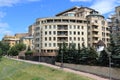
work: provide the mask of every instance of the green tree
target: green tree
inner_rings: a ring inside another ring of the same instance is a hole
[[[8,51],[10,47],[8,43],[4,43],[0,41],[0,47],[2,51],[3,56],[4,55],[7,55],[7,51]]]
[[[29,45],[28,48],[26,52],[25,53],[26,56],[32,56],[33,54],[33,50],[32,52]]]
[[[15,46],[18,51],[22,51],[26,49],[26,45],[22,43],[18,43],[20,44],[16,44]]]
[[[8,55],[13,56],[17,56],[19,52],[15,46],[11,47],[8,51]]]
[[[0,47],[0,60],[1,62],[2,54],[2,49]]]
[[[100,57],[98,59],[99,64],[103,66],[108,66],[109,64],[109,56],[105,50],[103,50],[102,52],[101,50]]]

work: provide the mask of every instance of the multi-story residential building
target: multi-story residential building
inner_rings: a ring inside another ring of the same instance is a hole
[[[34,48],[33,41],[33,37],[32,36],[28,36],[26,37],[22,37],[20,40],[20,42],[24,43],[26,45],[26,49],[28,49],[29,46],[32,51]]]
[[[33,36],[34,34],[34,23],[32,26],[31,24],[28,28],[28,30],[29,36]]]
[[[96,47],[97,42],[100,40],[101,40],[105,43],[106,47],[109,41],[109,35],[108,26],[106,20],[105,21],[104,16],[100,15],[98,11],[96,11],[93,9],[86,7],[74,7],[70,9],[69,9],[58,14],[54,17],[44,18],[38,18],[36,21],[34,26],[35,26],[34,38],[35,50],[39,52],[40,53],[55,53],[58,48],[59,45],[64,42],[69,46],[69,44],[73,42],[74,43],[76,44],[76,47],[77,49],[79,44],[82,48],[83,44],[87,47],[90,46]]]
[[[116,44],[120,43],[118,40],[118,37],[120,37],[120,6],[119,6],[115,8],[115,14],[110,17],[111,22],[108,23],[110,28],[113,39],[114,40]]]
[[[15,36],[19,38],[25,37],[30,35],[29,34],[29,33],[16,33]]]
[[[2,40],[3,42],[8,43],[11,48],[13,46],[17,43],[19,43],[19,38],[15,36],[5,35]]]

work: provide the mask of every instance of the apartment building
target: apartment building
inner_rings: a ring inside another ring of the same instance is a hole
[[[50,54],[56,53],[59,47],[58,47],[61,43],[65,42],[68,47],[70,43],[75,43],[76,47],[77,50],[79,44],[82,48],[83,47],[83,43],[86,47],[91,46],[96,47],[97,42],[100,40],[102,40],[105,44],[107,46],[109,42],[109,35],[108,26],[106,20],[105,21],[104,16],[100,15],[98,11],[96,11],[93,9],[86,7],[74,7],[59,13],[54,17],[42,18],[38,18],[35,23],[34,28],[35,26],[34,39],[35,50],[40,53],[52,53]]]
[[[114,40],[116,44],[120,43],[119,41],[118,43],[118,38],[120,35],[120,6],[117,6],[115,9],[115,14],[111,15],[110,20],[112,21],[108,23],[110,28],[113,39]]]
[[[11,48],[13,46],[17,43],[19,43],[19,38],[15,36],[7,35],[5,35],[2,40],[3,42],[8,43]]]
[[[35,29],[34,25],[35,24],[31,25],[28,27],[28,30],[29,36],[33,36],[34,34],[34,27]]]

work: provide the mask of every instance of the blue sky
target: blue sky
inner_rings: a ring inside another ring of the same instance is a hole
[[[116,6],[120,6],[120,0],[0,0],[0,41],[5,34],[14,35],[16,33],[20,33],[27,32],[28,26],[34,23],[36,19],[36,18],[49,17],[53,16],[58,13],[65,10],[75,6],[83,6],[92,8],[98,11],[102,14],[107,18],[109,15],[113,14]]]

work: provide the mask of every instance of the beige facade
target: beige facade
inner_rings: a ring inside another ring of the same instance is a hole
[[[20,42],[24,43],[26,45],[26,49],[28,49],[29,46],[32,51],[34,48],[33,41],[33,37],[24,37],[20,39]]]
[[[2,40],[3,42],[8,43],[11,48],[13,46],[17,43],[19,43],[19,38],[18,38],[15,36],[5,35]]]
[[[35,46],[35,50],[42,53],[51,53],[51,52],[55,53],[58,48],[59,44],[63,43],[64,41],[69,47],[69,44],[73,42],[74,43],[76,44],[76,49],[78,49],[78,45],[83,46],[83,42],[86,47],[91,46],[92,46],[96,47],[96,43],[100,40],[101,40],[105,43],[106,47],[109,41],[109,35],[108,26],[106,21],[103,16],[98,13],[100,12],[98,12],[93,9],[86,7],[74,7],[70,9],[69,9],[58,14],[54,17],[44,18],[38,18],[35,23],[34,42]]]
[[[32,26],[31,24],[28,28],[28,30],[29,36],[33,36],[34,34],[34,23]]]

